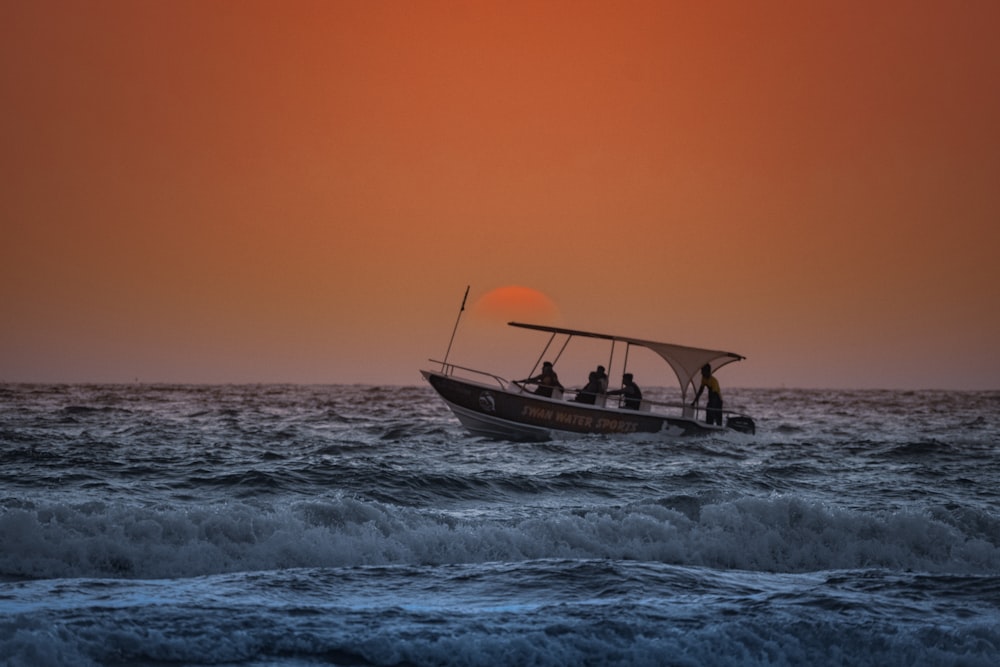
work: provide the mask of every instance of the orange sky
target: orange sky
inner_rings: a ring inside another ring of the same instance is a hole
[[[986,1],[826,2],[312,2],[39,0],[0,6],[0,308],[0,381],[335,382],[420,383],[417,368],[444,354],[465,286],[471,284],[470,302],[501,285],[537,288],[557,303],[565,325],[740,352],[749,359],[722,372],[724,384],[747,386],[1000,389],[1000,41],[1000,3]],[[472,354],[475,344],[460,327],[453,354]]]

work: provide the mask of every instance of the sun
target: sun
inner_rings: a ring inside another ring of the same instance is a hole
[[[481,296],[472,306],[471,315],[478,320],[505,324],[510,321],[520,321],[541,324],[558,324],[561,320],[561,313],[555,302],[543,293],[530,287],[513,285],[494,289]]]

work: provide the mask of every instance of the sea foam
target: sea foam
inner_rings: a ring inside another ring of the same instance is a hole
[[[0,576],[21,579],[106,576],[133,578],[187,577],[238,571],[285,568],[399,564],[447,564],[551,558],[579,559],[612,558],[767,572],[800,572],[852,568],[876,568],[969,574],[1000,571],[1000,522],[994,517],[908,511],[859,513],[783,496],[712,502],[676,510],[669,499],[617,507],[550,510],[539,507],[516,519],[471,519],[455,513],[402,507],[354,498],[338,497],[271,505],[234,502],[184,509],[140,507],[117,503],[57,504],[4,509],[0,516]]]

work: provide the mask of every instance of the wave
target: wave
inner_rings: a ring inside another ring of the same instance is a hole
[[[776,573],[871,568],[961,574],[997,574],[1000,570],[1000,518],[965,508],[934,513],[907,511],[873,514],[833,508],[791,497],[703,502],[684,496],[615,507],[528,511],[516,518],[492,518],[482,510],[442,512],[342,497],[269,505],[241,502],[174,508],[99,503],[71,504],[6,503],[0,517],[0,576],[9,579],[104,577],[137,579],[166,578],[302,567],[341,567],[375,565],[437,565],[544,559],[616,559]]]
[[[8,607],[13,613],[0,624],[0,654],[10,666],[126,664],[412,665],[581,664],[622,665],[761,665],[790,664],[893,665],[931,664],[996,665],[1000,636],[993,613],[998,577],[895,574],[875,571],[838,571],[816,575],[763,575],[631,562],[542,560],[507,565],[296,569],[173,580],[134,581],[85,579],[21,583]]]

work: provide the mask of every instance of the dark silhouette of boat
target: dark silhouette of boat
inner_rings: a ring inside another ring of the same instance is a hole
[[[559,353],[575,338],[601,339],[611,342],[613,359],[615,344],[625,344],[625,360],[630,346],[646,348],[660,356],[672,371],[680,385],[681,399],[680,403],[655,401],[642,398],[637,409],[628,407],[623,397],[600,394],[592,404],[573,401],[579,390],[555,390],[548,396],[532,391],[527,383],[508,380],[496,374],[443,361],[429,360],[440,365],[440,370],[421,370],[422,375],[444,400],[461,423],[473,434],[503,439],[520,440],[547,440],[560,433],[606,434],[660,433],[671,437],[732,431],[754,434],[755,422],[750,416],[724,409],[725,425],[705,424],[702,409],[688,403],[689,390],[693,392],[703,366],[709,364],[713,371],[745,357],[734,353],[551,326],[510,322],[510,326],[546,332],[550,334],[546,352],[557,337],[566,336]]]

